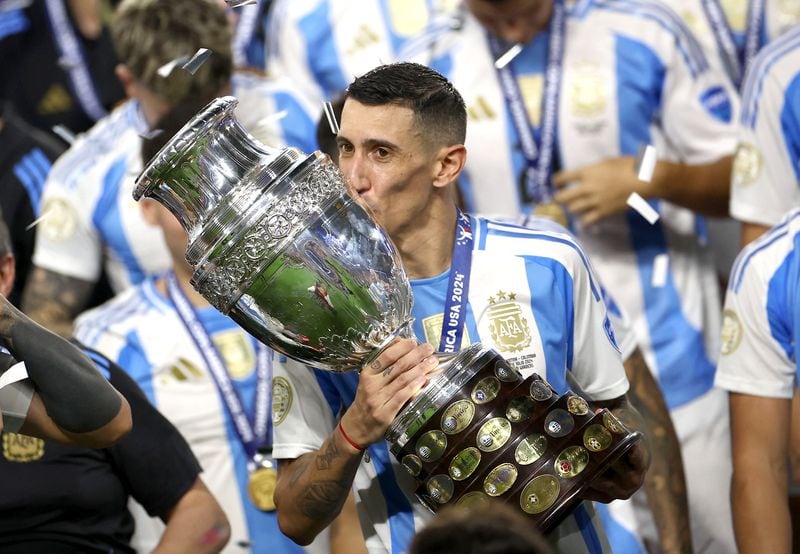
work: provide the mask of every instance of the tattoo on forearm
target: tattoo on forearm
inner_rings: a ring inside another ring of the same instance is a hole
[[[320,470],[326,470],[331,468],[333,462],[340,454],[339,450],[333,440],[329,440],[324,452],[318,452],[316,459],[316,467]]]
[[[332,480],[322,480],[310,483],[305,489],[298,500],[299,510],[307,517],[314,520],[330,518],[332,514],[337,514],[346,498],[349,488],[338,481]]]
[[[67,336],[71,334],[72,321],[86,305],[93,289],[94,283],[39,268],[35,268],[31,274],[23,295],[23,309],[33,320],[63,336]]]
[[[650,467],[645,477],[645,488],[648,498],[648,503],[653,513],[664,552],[691,552],[692,546],[688,515],[688,503],[679,442],[662,395],[641,354],[638,352],[626,362],[631,388],[629,395],[632,404],[641,414],[650,444],[651,451],[659,454],[652,457]]]
[[[294,487],[300,479],[306,472],[309,466],[313,456],[310,454],[306,454],[295,461],[292,466],[293,471],[288,481],[290,486]]]

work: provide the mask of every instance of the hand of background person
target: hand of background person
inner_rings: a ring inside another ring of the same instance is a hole
[[[422,389],[438,365],[433,346],[427,343],[418,345],[414,339],[397,339],[375,360],[361,371],[354,401],[342,418],[342,425],[347,431],[348,437],[357,444],[365,447],[382,439],[386,431],[403,406]]]
[[[607,159],[575,170],[561,171],[554,176],[553,183],[558,190],[554,196],[554,200],[565,207],[568,212],[578,217],[582,226],[589,226],[604,218],[621,212],[627,209],[627,199],[632,192],[641,192],[648,184],[639,180],[634,170],[635,158],[628,156]]]
[[[585,499],[608,503],[616,499],[627,499],[642,486],[646,472],[650,464],[650,455],[644,439],[640,441],[629,450],[593,481],[591,485],[581,496]]]

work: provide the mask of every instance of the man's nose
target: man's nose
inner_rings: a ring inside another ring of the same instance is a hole
[[[360,194],[368,188],[368,181],[365,176],[363,164],[358,154],[340,160],[340,168],[344,174],[351,191]]]

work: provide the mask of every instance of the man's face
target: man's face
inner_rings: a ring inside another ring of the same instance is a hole
[[[422,132],[416,124],[413,111],[409,108],[393,105],[369,106],[348,98],[344,106],[337,142],[339,153],[339,165],[346,177],[352,194],[358,197],[370,208],[380,224],[393,236],[402,229],[425,224],[424,213],[433,190],[433,180],[436,152],[431,148],[426,148]]]
[[[527,44],[542,30],[548,25],[551,16],[553,0],[502,0],[498,1],[484,0],[466,0],[466,5],[479,22],[492,34],[508,42]]]
[[[146,198],[141,200],[141,207],[146,221],[150,224],[161,228],[165,241],[175,265],[182,264],[189,268],[188,263],[185,258],[185,253],[188,243],[188,235],[181,225],[178,219],[165,207],[153,199]]]

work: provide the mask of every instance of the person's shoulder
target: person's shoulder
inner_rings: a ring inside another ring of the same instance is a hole
[[[123,336],[130,332],[143,327],[152,326],[155,320],[172,313],[167,304],[154,287],[155,277],[151,276],[138,285],[133,286],[125,290],[106,302],[79,315],[75,322],[75,335],[81,340],[89,342],[88,337],[105,333]]]
[[[728,288],[735,293],[739,292],[746,278],[751,275],[755,275],[759,280],[766,282],[782,267],[788,262],[796,265],[796,271],[800,272],[800,226],[800,208],[795,208],[787,213],[779,223],[743,249],[737,257],[732,269]],[[800,288],[800,283],[794,286]]]
[[[501,247],[518,251],[520,255],[532,255],[555,258],[561,261],[571,261],[585,259],[585,254],[575,237],[566,229],[560,225],[548,219],[534,216],[525,218],[520,223],[479,217],[478,233],[485,233],[485,242],[487,249]]]
[[[96,123],[90,130],[79,136],[64,154],[54,164],[49,181],[63,184],[69,186],[77,186],[85,182],[86,176],[101,169],[121,157],[126,157],[128,149],[138,148],[138,142],[132,138],[138,136],[131,112],[132,108],[131,103],[127,102]]]
[[[782,83],[788,78],[793,78],[800,74],[800,25],[766,45],[752,61],[746,75],[742,91],[742,122],[746,124],[753,124],[757,116],[759,106],[761,102],[770,97],[764,95],[765,88],[769,87],[769,82]]]

